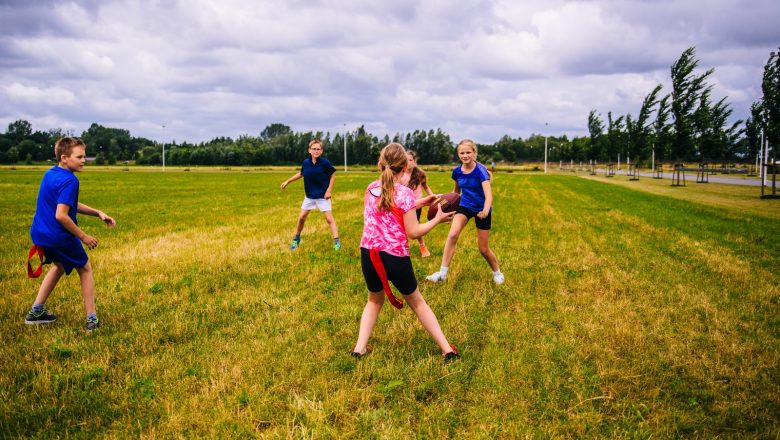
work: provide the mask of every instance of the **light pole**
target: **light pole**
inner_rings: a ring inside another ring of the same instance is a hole
[[[547,171],[547,168],[548,150],[547,133],[545,133],[545,142],[544,163],[544,172],[546,175]],[[546,121],[545,126],[545,132],[547,132],[548,123]]]
[[[346,123],[344,123],[345,132],[344,137],[344,171],[347,172],[347,136]]]
[[[165,130],[166,126],[162,124],[163,134],[162,153],[162,172],[165,172]]]

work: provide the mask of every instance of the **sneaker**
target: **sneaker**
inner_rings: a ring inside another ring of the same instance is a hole
[[[88,332],[92,332],[100,327],[100,321],[96,318],[92,319],[88,319],[85,327]]]
[[[438,271],[434,273],[433,274],[426,277],[426,280],[436,283],[445,281],[447,275],[442,273]]]
[[[499,285],[503,283],[504,283],[505,279],[504,274],[500,272],[493,274],[493,277],[495,284]]]
[[[462,357],[454,344],[450,344],[452,351],[444,355],[444,362],[447,363],[458,360]]]
[[[25,318],[25,324],[32,325],[52,323],[57,319],[56,315],[50,314],[45,308],[43,310],[37,313],[29,311]]]
[[[334,250],[336,251],[340,251],[342,247],[341,242],[336,242],[338,243],[334,243]]]
[[[431,255],[429,251],[425,245],[423,244],[424,245],[420,245],[420,249],[421,257],[424,258],[428,257]]]
[[[301,240],[300,238],[294,239],[296,238],[294,238],[291,243],[290,250],[293,251],[297,249],[299,247]]]

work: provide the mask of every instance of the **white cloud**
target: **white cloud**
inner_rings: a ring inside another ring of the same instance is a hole
[[[458,137],[470,136],[481,142],[493,142],[504,134],[523,136],[544,131],[586,134],[585,120],[590,109],[636,114],[645,95],[658,83],[668,84],[669,67],[684,49],[695,44],[702,68],[714,67],[713,84],[716,97],[728,95],[737,117],[742,117],[760,94],[760,76],[764,62],[780,39],[773,17],[780,16],[776,2],[761,0],[744,5],[728,0],[672,2],[614,1],[543,1],[478,0],[453,3],[446,0],[358,2],[335,0],[285,2],[212,0],[142,2],[115,0],[0,5],[0,86],[5,99],[0,104],[0,123],[25,117],[38,129],[50,128],[53,120],[80,133],[92,122],[127,128],[135,135],[159,139],[166,124],[165,137],[193,141],[258,132],[269,122],[283,122],[300,131],[344,131],[344,124],[394,132],[441,128]]]

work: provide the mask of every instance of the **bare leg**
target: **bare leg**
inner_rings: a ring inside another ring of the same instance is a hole
[[[384,302],[384,293],[380,291],[381,292],[369,292],[368,299],[361,317],[358,339],[353,350],[355,352],[362,354],[366,352],[368,341],[377,320],[380,311]]]
[[[479,249],[482,255],[486,260],[491,268],[494,272],[499,270],[499,266],[497,258],[489,246],[489,242],[490,230],[481,230],[477,229],[478,243]]]
[[[54,263],[45,276],[39,288],[39,290],[34,303],[44,305],[48,297],[55,287],[57,283],[64,273],[64,268],[58,263]]]
[[[415,313],[425,329],[431,335],[443,354],[449,353],[452,349],[442,330],[434,313],[431,308],[427,305],[418,288],[411,295],[404,295],[404,298]]]
[[[76,269],[80,277],[83,300],[87,314],[95,313],[95,291],[93,275],[91,265],[88,261],[84,267]]]
[[[301,210],[299,217],[297,222],[295,235],[300,235],[304,227],[305,222],[310,212],[310,210]]]
[[[338,229],[334,218],[331,211],[326,211],[325,210],[324,215],[328,224],[329,225],[331,230],[332,236],[334,239],[339,237],[338,233]]]
[[[462,214],[456,214],[453,219],[449,233],[445,242],[442,259],[441,266],[448,267],[454,255],[458,240],[460,234],[467,223],[468,220],[466,216]]]

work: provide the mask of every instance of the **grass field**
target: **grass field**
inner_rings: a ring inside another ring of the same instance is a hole
[[[462,349],[463,361],[445,365],[436,346],[407,307],[399,312],[386,304],[372,338],[373,353],[357,361],[350,357],[366,292],[360,269],[358,244],[362,228],[362,192],[375,175],[367,172],[339,173],[333,202],[344,250],[334,253],[325,220],[316,212],[310,217],[298,252],[287,250],[303,193],[300,181],[283,192],[277,186],[292,172],[222,172],[86,171],[81,174],[81,201],[115,216],[119,227],[108,231],[94,218],[80,216],[81,227],[101,240],[99,248],[89,253],[96,275],[98,312],[105,327],[90,335],[83,332],[84,314],[76,275],[63,279],[46,305],[61,318],[53,325],[33,328],[22,323],[40,282],[24,277],[28,234],[42,169],[0,169],[0,229],[3,239],[0,267],[0,437],[106,437],[477,438],[623,437],[644,438],[779,437],[780,431],[780,229],[775,202],[733,194],[734,208],[719,202],[717,186],[669,195],[567,175],[498,174],[494,183],[495,205],[492,244],[508,280],[496,287],[477,249],[473,225],[465,230],[445,285],[429,285],[421,279],[438,267],[447,227],[436,228],[426,239],[434,257],[423,260],[413,243],[413,261],[422,290],[448,337]],[[431,187],[441,192],[452,189],[447,173],[430,173]]]

